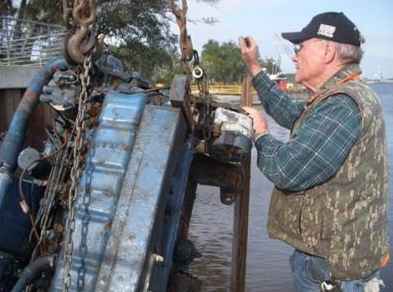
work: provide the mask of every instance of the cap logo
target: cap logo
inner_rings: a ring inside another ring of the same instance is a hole
[[[333,38],[334,34],[336,30],[336,27],[334,26],[329,25],[325,24],[320,24],[319,29],[317,33],[319,35],[321,35],[329,38]]]

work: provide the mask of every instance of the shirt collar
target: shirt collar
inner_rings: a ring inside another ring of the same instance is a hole
[[[359,75],[362,73],[359,64],[348,64],[343,67],[335,74],[322,85],[318,91],[319,92],[329,89],[337,85],[338,82],[347,78],[352,75]]]

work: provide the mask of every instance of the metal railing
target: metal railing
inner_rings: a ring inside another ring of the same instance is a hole
[[[65,28],[59,25],[49,24],[40,22],[25,20],[20,20],[16,18],[7,16],[0,16],[0,67],[31,66],[38,66],[46,62],[51,58],[62,55],[64,38],[66,33]]]

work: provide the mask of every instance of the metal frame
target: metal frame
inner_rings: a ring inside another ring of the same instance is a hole
[[[59,25],[50,24],[39,22],[26,20],[8,16],[0,16],[0,67],[31,66],[39,66],[46,63],[50,59],[56,57],[61,56],[63,51],[63,45],[66,32],[65,28]]]

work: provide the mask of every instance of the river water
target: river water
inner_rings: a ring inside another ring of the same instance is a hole
[[[251,178],[251,187],[248,252],[247,263],[246,291],[255,292],[276,292],[293,291],[293,284],[288,259],[293,250],[291,247],[280,241],[269,239],[266,231],[267,213],[272,185],[260,172],[256,167],[256,154],[253,150]],[[190,229],[190,237],[204,257],[195,260],[192,266],[192,273],[203,281],[203,291],[229,291],[232,241],[233,207],[220,204],[218,189],[211,187],[199,186]],[[390,184],[391,188],[389,217],[390,221],[390,247],[393,255],[393,142],[393,84],[375,84],[371,86],[378,92],[383,104],[388,137],[390,168]],[[382,274],[386,287],[381,291],[385,292],[393,291],[393,263],[383,270]],[[275,124],[273,120],[269,120],[269,128],[275,136],[284,140],[288,137],[288,131]]]

